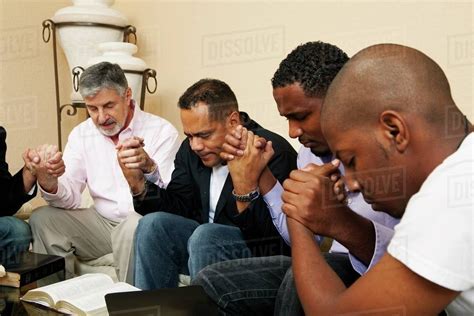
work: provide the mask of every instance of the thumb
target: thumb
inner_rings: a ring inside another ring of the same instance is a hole
[[[338,170],[340,163],[339,159],[334,159],[329,163],[319,166],[314,164],[310,164],[308,165],[304,168],[302,170],[309,172],[315,175],[318,175],[328,177],[336,171]]]

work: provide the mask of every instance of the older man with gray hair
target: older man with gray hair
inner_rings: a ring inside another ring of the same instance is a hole
[[[83,261],[92,260],[113,252],[118,279],[132,283],[133,270],[130,265],[134,232],[141,215],[134,211],[132,195],[117,158],[118,152],[130,172],[141,170],[147,180],[165,188],[170,179],[173,168],[173,161],[179,145],[178,132],[169,122],[157,116],[141,111],[132,98],[132,93],[123,71],[118,65],[104,62],[88,67],[81,76],[79,84],[81,93],[90,117],[73,129],[69,136],[63,157],[66,168],[64,175],[47,183],[39,183],[39,190],[49,205],[41,208],[34,212],[30,220],[34,240],[33,247],[34,252],[53,254],[66,257],[66,277],[74,277],[74,256]],[[87,186],[94,203],[92,207],[81,209],[82,193]],[[45,162],[36,168],[48,169]]]

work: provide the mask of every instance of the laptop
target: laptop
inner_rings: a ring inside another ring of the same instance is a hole
[[[131,292],[106,294],[105,298],[109,316],[180,316],[203,315],[217,316],[217,306],[206,294],[201,286],[189,286],[185,287]]]

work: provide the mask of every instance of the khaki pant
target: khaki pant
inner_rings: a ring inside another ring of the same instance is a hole
[[[49,206],[45,206],[35,210],[29,220],[33,236],[33,252],[65,256],[66,264],[66,278],[75,277],[74,264],[75,257],[82,261],[93,260],[113,252],[114,263],[119,281],[124,281],[133,284],[133,240],[138,221],[142,216],[134,212],[121,222],[115,222],[102,217],[93,207],[86,209],[68,210],[60,209]]]

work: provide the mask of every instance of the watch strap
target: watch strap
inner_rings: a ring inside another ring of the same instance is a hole
[[[260,195],[259,189],[257,186],[257,188],[253,190],[246,194],[241,195],[237,194],[236,194],[235,190],[232,190],[232,194],[236,201],[243,202],[251,202],[257,199]]]

